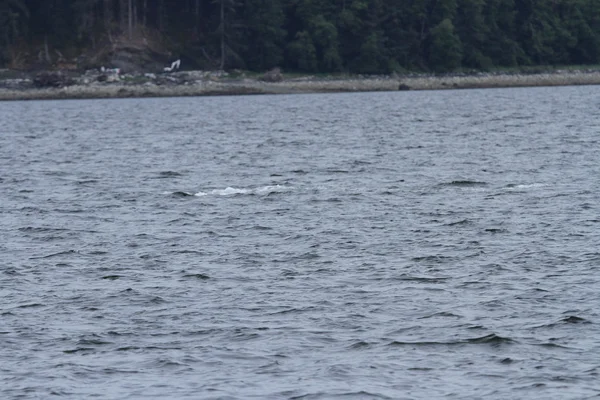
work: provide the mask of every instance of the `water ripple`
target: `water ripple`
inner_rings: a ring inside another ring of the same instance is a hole
[[[599,396],[600,304],[598,207],[599,177],[597,124],[592,123],[598,96],[594,87],[321,95],[5,103],[0,109],[0,188],[2,227],[0,278],[0,397],[10,399],[81,398],[266,399],[482,399],[579,399]]]

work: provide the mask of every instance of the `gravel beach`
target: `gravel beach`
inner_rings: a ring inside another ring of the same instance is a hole
[[[379,76],[317,77],[312,76],[285,78],[275,82],[264,81],[260,78],[234,77],[222,72],[185,71],[168,74],[153,74],[121,75],[117,73],[111,76],[102,75],[94,71],[83,74],[52,72],[54,78],[40,83],[39,75],[24,75],[0,78],[0,100],[78,99],[101,98],[150,97],[203,96],[220,95],[281,94],[415,90],[431,90],[545,86],[590,85],[600,84],[600,70],[555,70],[550,72],[534,73],[489,73],[438,75],[401,75]],[[5,76],[10,75],[8,70],[3,70]]]

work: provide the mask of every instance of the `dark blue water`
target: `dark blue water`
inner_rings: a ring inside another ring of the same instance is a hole
[[[0,397],[4,399],[404,399],[600,399],[600,132],[598,87],[587,87],[317,95],[0,103]]]

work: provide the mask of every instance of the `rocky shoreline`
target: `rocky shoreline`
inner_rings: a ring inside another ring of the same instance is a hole
[[[287,77],[283,75],[247,77],[243,73],[231,74],[221,71],[184,71],[165,74],[122,74],[117,70],[100,71],[92,70],[82,74],[71,72],[46,72],[34,74],[19,73],[7,70],[0,70],[0,100],[80,99],[101,98],[156,97],[267,94],[289,94],[378,91],[459,89],[546,86],[587,85],[600,85],[600,69],[589,69],[585,70],[556,70],[540,72],[455,74],[449,75],[424,75],[420,74],[404,75],[375,76]]]

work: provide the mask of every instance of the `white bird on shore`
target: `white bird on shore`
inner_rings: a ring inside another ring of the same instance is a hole
[[[166,67],[164,68],[164,72],[171,72],[180,68],[180,62],[181,64],[180,58],[172,63],[170,67]]]
[[[104,73],[109,74],[119,75],[121,71],[120,70],[119,68],[115,68],[111,69],[110,68],[106,68],[103,66],[100,67],[100,72],[104,74]]]

